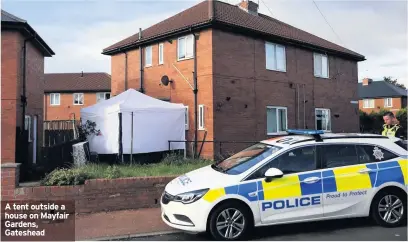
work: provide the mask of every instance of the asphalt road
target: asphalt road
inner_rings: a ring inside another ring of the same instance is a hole
[[[256,229],[252,238],[252,240],[282,240],[286,241],[290,240],[313,241],[407,241],[407,227],[389,228],[380,227],[375,224],[369,219],[363,218],[365,219],[352,219],[325,221],[286,225],[279,225],[260,228]],[[128,240],[136,241],[140,240],[149,241],[174,241],[178,240],[185,241],[195,241],[212,240],[206,234],[195,234],[178,233],[176,234],[162,235],[139,238],[131,238]]]

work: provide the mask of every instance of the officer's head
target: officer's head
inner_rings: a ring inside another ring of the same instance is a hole
[[[383,116],[384,123],[387,125],[391,125],[395,123],[395,115],[391,112],[386,112]]]

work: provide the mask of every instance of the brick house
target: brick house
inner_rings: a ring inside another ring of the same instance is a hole
[[[46,121],[57,120],[65,120],[80,119],[80,110],[85,107],[93,105],[100,101],[105,100],[110,98],[110,93],[111,77],[109,74],[100,72],[90,73],[82,73],[46,73],[45,76],[44,103],[44,116]]]
[[[363,112],[368,113],[379,111],[381,109],[386,109],[391,111],[395,114],[402,108],[407,108],[407,90],[394,85],[385,81],[374,81],[368,78],[364,78],[362,82],[358,84],[359,102],[359,107]]]
[[[44,57],[52,57],[54,52],[27,22],[3,10],[1,13],[1,74],[1,138],[2,142],[1,151],[2,177],[3,175],[3,170],[12,172],[16,168],[18,163],[36,163],[40,152],[40,144],[42,144],[43,104],[44,82]]]
[[[350,102],[358,100],[357,87],[357,62],[365,60],[364,56],[325,40],[258,12],[258,4],[245,0],[236,5],[211,0],[202,2],[184,11],[104,49],[102,53],[111,56],[112,94],[115,95],[129,88],[134,88],[148,95],[186,105],[188,113],[186,120],[187,139],[202,141],[206,133],[206,140],[225,141],[255,141],[278,135],[287,128],[299,128],[320,129],[336,132],[359,132],[358,106]],[[219,153],[220,148],[218,143],[205,143],[202,154],[211,158]],[[167,85],[162,85],[160,79],[165,75],[172,81]],[[194,101],[193,82],[197,80],[197,102]],[[242,149],[236,145],[228,147],[224,143],[222,149]]]

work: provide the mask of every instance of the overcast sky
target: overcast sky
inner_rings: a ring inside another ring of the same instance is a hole
[[[110,57],[101,54],[102,49],[137,32],[139,28],[146,28],[200,2],[196,0],[163,0],[159,1],[123,0],[110,1],[104,0],[93,1],[69,0],[64,1],[2,0],[2,9],[26,20],[43,38],[56,53],[54,57],[45,59],[45,72],[85,72],[100,71],[110,73]],[[375,80],[380,79],[384,76],[391,76],[408,87],[407,69],[408,65],[407,56],[407,1],[315,1],[339,37],[336,36],[320,14],[313,2],[308,0],[259,0],[260,6],[259,11],[294,26],[355,51],[365,56],[367,60],[359,63],[359,79],[370,77]],[[223,0],[232,4],[237,4],[241,0]]]

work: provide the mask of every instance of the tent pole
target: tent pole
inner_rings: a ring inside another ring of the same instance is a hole
[[[122,113],[117,114],[119,115],[119,155],[121,158],[121,162],[124,163],[123,149],[122,136]]]
[[[134,163],[133,162],[133,112],[131,112],[132,117],[131,118],[131,149],[130,160],[130,164]]]

